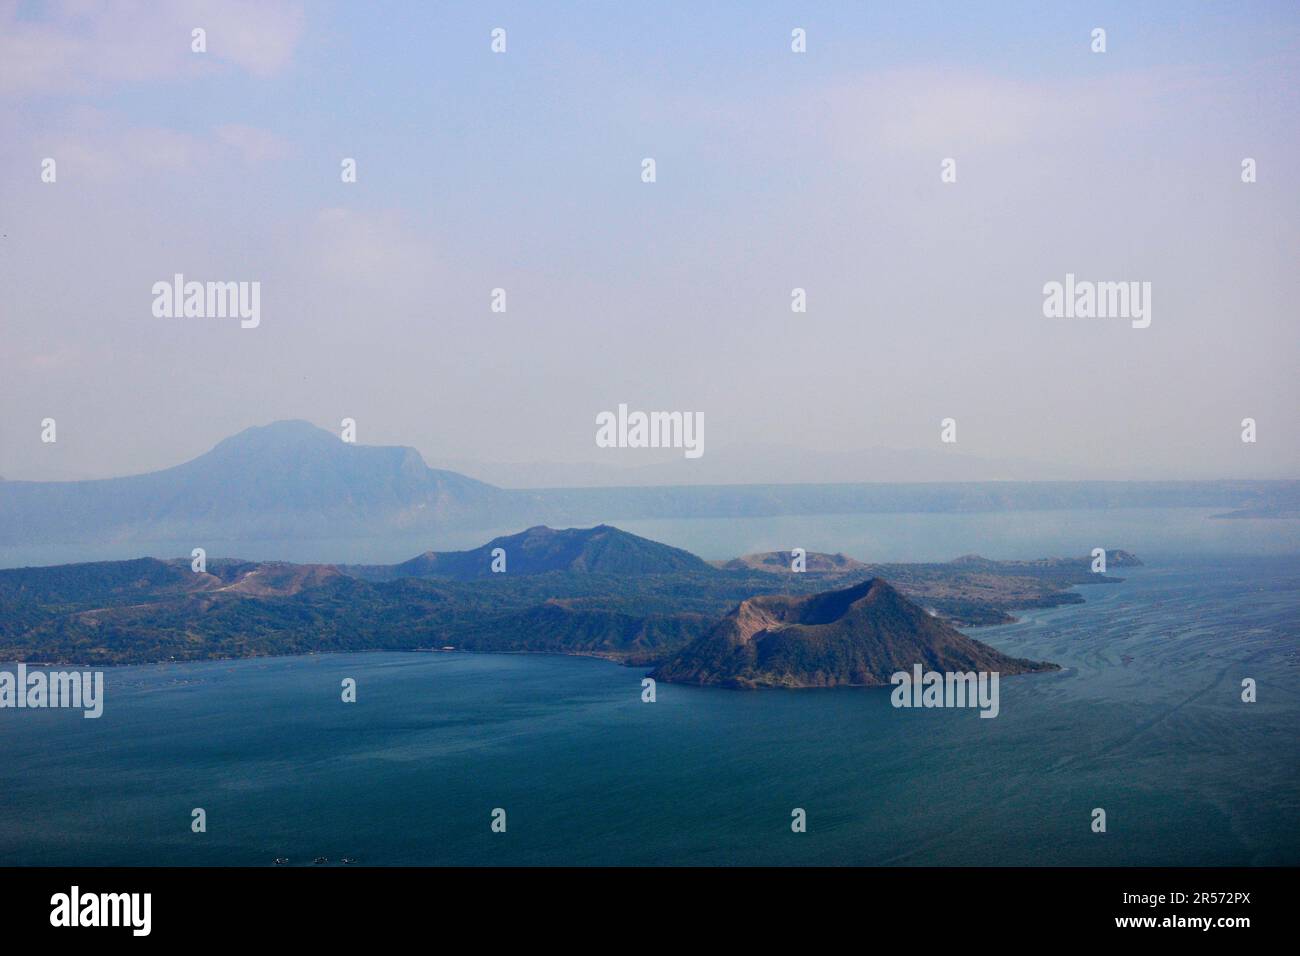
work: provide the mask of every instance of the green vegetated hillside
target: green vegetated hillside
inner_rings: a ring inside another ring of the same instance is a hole
[[[441,649],[585,654],[645,665],[661,663],[714,631],[720,620],[750,599],[765,595],[806,596],[885,579],[928,621],[967,624],[1005,622],[1011,610],[1081,601],[1072,585],[1119,580],[1090,573],[1088,558],[1009,563],[968,557],[947,564],[867,564],[840,556],[808,555],[808,573],[791,573],[784,554],[756,555],[714,566],[684,551],[603,525],[586,529],[532,528],[466,552],[428,553],[398,565],[349,567],[215,559],[201,572],[193,572],[189,559],[143,559],[0,571],[0,660],[97,664],[207,659],[337,651]],[[491,572],[494,550],[505,553],[506,573]],[[1112,551],[1114,565],[1137,560]]]
[[[610,573],[632,575],[710,572],[713,567],[691,553],[640,537],[607,525],[587,529],[574,528],[558,530],[543,526],[534,527],[518,534],[499,537],[476,549],[456,552],[428,552],[396,565],[364,566],[344,566],[346,572],[365,579],[379,581],[410,577],[445,577],[463,581],[493,576],[494,555],[501,554],[506,574],[529,575],[558,571],[578,573]]]

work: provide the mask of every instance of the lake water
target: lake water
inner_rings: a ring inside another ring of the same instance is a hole
[[[1215,519],[1222,509],[1153,508],[886,515],[882,514],[794,516],[772,518],[667,520],[618,522],[624,530],[690,550],[711,561],[756,552],[804,547],[808,551],[842,552],[859,560],[885,562],[946,561],[964,554],[976,553],[999,560],[1089,554],[1094,547],[1121,548],[1155,560],[1176,562],[1228,555],[1300,555],[1300,519]]]
[[[864,561],[944,561],[970,552],[1000,559],[1089,554],[1094,547],[1123,548],[1147,557],[1177,561],[1204,555],[1300,554],[1300,519],[1214,519],[1224,509],[1154,508],[1146,509],[1090,509],[944,514],[860,514],[706,519],[622,520],[609,522],[625,530],[691,551],[711,561],[761,551],[793,548],[844,553]],[[449,530],[439,534],[388,534],[372,539],[338,539],[205,541],[209,556],[316,563],[398,563],[429,550],[447,551],[476,548],[495,537],[524,530],[517,526]],[[97,545],[46,545],[0,548],[0,568],[151,556],[189,558],[193,540],[140,542],[105,541]]]
[[[316,856],[353,857],[361,864],[1148,864],[1157,865],[1300,864],[1300,557],[1187,554],[1168,546],[1165,558],[1125,573],[1125,584],[1082,588],[1086,604],[1030,613],[1018,624],[971,632],[1004,651],[1063,664],[1065,671],[1002,680],[1000,717],[980,720],[974,710],[895,710],[886,690],[735,691],[659,685],[656,703],[641,703],[640,671],[590,659],[534,656],[385,653],[116,668],[107,670],[105,716],[90,721],[71,711],[0,710],[0,864],[269,864],[278,855],[305,866]],[[823,543],[819,525],[769,534],[855,554],[850,544]],[[1018,557],[1060,552],[1063,541],[1031,536]],[[358,703],[340,703],[340,681],[357,680]],[[1258,703],[1240,702],[1243,677],[1258,681]],[[1091,812],[1099,806],[1107,813],[1107,833],[1091,832]],[[790,832],[791,810],[807,810],[807,833]],[[194,807],[207,810],[207,833],[189,831]],[[489,829],[497,806],[508,813],[504,835]],[[1104,538],[1139,551],[1131,535]],[[1004,555],[1005,534],[997,547],[960,547]],[[1096,537],[1068,541],[1074,553]]]

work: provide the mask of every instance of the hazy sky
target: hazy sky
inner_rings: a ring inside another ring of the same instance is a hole
[[[332,428],[352,416],[362,443],[416,445],[430,461],[646,463],[654,453],[595,447],[595,415],[618,406],[704,413],[706,462],[726,449],[744,481],[747,448],[807,449],[811,481],[821,454],[880,448],[940,450],[940,419],[957,419],[957,453],[995,461],[1029,461],[1075,477],[1300,477],[1297,305],[1300,301],[1300,7],[1294,3],[878,4],[523,3],[287,4],[248,2],[0,3],[0,475],[12,478],[104,477],[178,464],[246,426],[299,417]],[[261,282],[261,325],[244,330],[237,319],[154,318],[152,284],[178,272],[190,279]],[[1151,327],[1116,318],[1044,318],[1042,287],[1071,273],[1085,280],[1151,282]],[[1245,416],[1258,420],[1258,443],[1239,441]],[[790,52],[792,28],[807,29],[807,53]],[[807,313],[790,311],[792,288],[807,289]],[[45,417],[57,419],[58,443],[39,441]],[[357,159],[358,182],[341,182],[342,158]],[[191,53],[192,28],[207,30],[207,53]],[[507,30],[507,53],[490,50],[492,28]],[[1106,28],[1106,53],[1090,51],[1092,28]],[[956,159],[957,182],[941,183],[941,160]],[[1240,181],[1244,157],[1256,159],[1258,182]],[[656,159],[657,182],[641,182],[642,158]],[[43,158],[57,160],[57,182],[41,182]],[[495,287],[507,290],[506,313],[489,310]]]

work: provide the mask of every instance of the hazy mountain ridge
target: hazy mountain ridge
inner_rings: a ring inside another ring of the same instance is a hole
[[[407,527],[431,527],[479,517],[487,509],[509,510],[504,491],[454,473],[430,470],[413,448],[353,445],[304,421],[286,421],[247,430],[220,442],[209,452],[172,468],[136,476],[77,482],[5,482],[0,492],[0,541],[79,539],[90,537],[220,540],[243,536],[280,537],[369,534]]]
[[[158,542],[217,550],[222,542],[374,539],[399,534],[434,534],[442,528],[476,529],[645,519],[875,513],[953,513],[1080,508],[1169,507],[1223,508],[1232,516],[1280,517],[1300,512],[1300,482],[989,482],[742,485],[505,490],[450,471],[431,469],[414,448],[349,445],[333,433],[301,421],[284,421],[239,432],[193,460],[161,471],[120,478],[70,482],[0,482],[0,547],[57,547],[56,560],[76,559],[91,542],[105,556],[139,554],[133,543]]]
[[[816,552],[805,552],[803,570],[795,572],[793,551],[776,551],[755,553],[724,561],[709,562],[721,570],[752,570],[773,573],[843,574],[858,572],[869,572],[874,568],[889,565],[875,565],[852,558],[840,553],[831,554]],[[1032,560],[995,560],[971,554],[952,559],[947,565],[955,567],[975,569],[993,567],[1005,570],[1018,569],[1037,571],[1056,569],[1076,569],[1081,561],[1090,562],[1092,558],[1047,558]],[[1122,549],[1113,549],[1106,552],[1108,567],[1131,567],[1142,566],[1143,562],[1134,555]]]
[[[722,570],[753,570],[774,573],[805,573],[793,571],[794,557],[793,551],[777,551],[750,554],[724,561],[710,562]],[[804,568],[806,573],[842,573],[866,569],[868,565],[840,553],[832,554],[817,552],[806,552],[804,556]]]

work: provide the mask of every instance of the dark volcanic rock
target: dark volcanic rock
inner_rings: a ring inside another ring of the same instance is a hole
[[[1057,669],[1055,665],[1013,658],[966,636],[914,604],[882,579],[874,578],[845,589],[804,596],[766,595],[748,599],[735,608],[712,630],[666,661],[651,676],[665,681],[738,687],[824,687],[846,685],[870,686],[887,684],[892,673],[911,670],[914,663],[935,671],[996,671],[1003,675]]]

